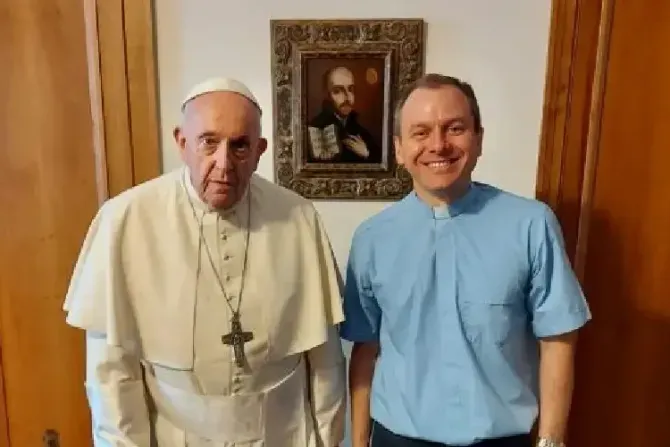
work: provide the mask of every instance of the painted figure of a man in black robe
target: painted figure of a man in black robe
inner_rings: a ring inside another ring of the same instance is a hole
[[[358,122],[358,114],[354,108],[355,100],[355,84],[353,74],[348,68],[339,66],[330,70],[324,76],[325,97],[320,113],[308,123],[308,139],[309,143],[308,162],[345,163],[381,163],[382,155],[380,147],[369,132]]]

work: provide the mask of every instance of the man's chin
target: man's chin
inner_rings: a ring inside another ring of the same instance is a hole
[[[460,178],[455,175],[444,175],[442,176],[431,176],[434,178],[426,178],[424,182],[422,182],[427,190],[432,191],[442,191],[447,190],[451,188],[456,184],[460,183]]]
[[[229,207],[233,205],[235,201],[234,194],[233,196],[232,190],[224,193],[217,193],[209,194],[206,198],[206,202],[211,208],[216,209],[224,209]]]

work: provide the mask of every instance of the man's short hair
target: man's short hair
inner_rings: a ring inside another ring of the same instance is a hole
[[[475,129],[479,133],[482,129],[482,125],[479,105],[474,90],[470,84],[455,77],[434,73],[430,73],[424,75],[411,84],[407,89],[402,92],[396,104],[394,118],[394,136],[400,137],[402,128],[401,124],[402,110],[410,95],[415,91],[419,89],[436,89],[447,86],[451,86],[456,88],[462,92],[466,97],[470,107]]]

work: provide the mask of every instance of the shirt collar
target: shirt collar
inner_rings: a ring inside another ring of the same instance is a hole
[[[478,200],[481,190],[480,184],[471,181],[468,191],[460,198],[453,203],[436,206],[431,206],[418,197],[416,191],[412,191],[410,195],[410,199],[413,205],[421,209],[421,215],[432,219],[439,220],[452,219],[472,209]]]

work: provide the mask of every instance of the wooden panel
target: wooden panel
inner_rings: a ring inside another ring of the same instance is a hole
[[[82,2],[62,0],[5,0],[0,25],[0,50],[3,60],[0,82],[5,110],[0,122],[3,127],[0,148],[0,207],[3,211],[3,223],[0,235],[0,294],[2,354],[9,433],[12,446],[40,446],[44,429],[57,429],[61,436],[61,445],[90,446],[89,417],[85,402],[83,342],[82,334],[65,326],[61,308],[72,266],[89,221],[98,207],[89,102],[84,24]]]
[[[102,92],[102,102],[105,142],[105,147],[108,181],[108,194],[113,196],[126,189],[133,184],[133,168],[132,141],[128,98],[127,91],[127,77],[124,26],[123,0],[96,0],[97,7],[98,39],[100,59],[100,69]]]
[[[100,202],[142,181],[160,174],[152,2],[148,0],[124,1],[116,0],[7,0],[0,3],[0,131],[0,208],[5,210],[0,241],[0,381],[0,447],[42,445],[42,433],[51,427],[60,433],[62,446],[91,446],[89,414],[84,395],[84,354],[82,333],[66,326],[61,306],[74,263],[88,225]]]
[[[136,184],[154,177],[161,172],[160,159],[155,46],[153,20],[153,2],[149,0],[85,0],[96,4],[95,14],[88,19],[97,21],[97,27],[91,29],[98,33],[89,37],[89,41],[97,41],[98,70],[100,74],[100,94],[98,106],[101,110],[107,172],[108,195],[113,196]]]
[[[124,17],[129,111],[133,162],[133,184],[137,184],[152,178],[159,174],[161,161],[160,150],[156,56],[153,20],[154,15],[153,4],[150,0],[126,0],[124,6]]]
[[[666,174],[670,159],[670,137],[664,128],[670,117],[670,54],[666,51],[670,40],[670,3],[663,0],[640,0],[636,2],[605,0],[600,21],[596,19],[595,3],[577,2],[572,14],[565,14],[570,2],[555,0],[552,30],[552,50],[568,61],[569,68],[556,69],[555,54],[550,59],[537,196],[555,208],[566,233],[566,241],[594,313],[594,319],[583,332],[578,350],[575,393],[569,432],[569,445],[606,445],[615,447],[669,444],[670,426],[667,422],[670,414],[670,355],[670,295],[665,284],[670,273],[670,177]],[[574,46],[558,48],[556,42],[566,40],[565,29],[573,33]],[[580,64],[574,55],[579,53],[580,41],[584,42],[582,50],[592,62]],[[590,25],[573,27],[588,17]],[[583,80],[582,88],[574,81],[579,78]],[[592,8],[590,13],[584,13],[584,7]]]
[[[4,386],[4,379],[0,373],[0,446],[1,447],[10,447],[9,432],[9,423],[6,405],[6,398]],[[3,370],[2,363],[2,350],[0,346],[0,372]]]
[[[594,319],[582,336],[577,363],[577,379],[570,440],[572,445],[606,445],[614,447],[667,445],[670,438],[670,355],[670,297],[667,286],[670,269],[670,179],[667,172],[670,161],[670,135],[665,128],[670,116],[670,54],[667,50],[670,39],[670,3],[664,0],[638,0],[634,2],[618,0],[614,4],[601,114],[599,138],[595,138],[597,149],[587,174],[593,185],[591,197],[586,189],[586,203],[588,207],[587,235],[578,239],[584,254],[583,270],[584,286],[594,313]]]
[[[552,14],[542,130],[539,158],[536,193],[537,197],[549,204],[556,213],[562,224],[569,255],[573,260],[577,238],[583,174],[593,79],[600,20],[601,0],[555,0],[552,5]]]

